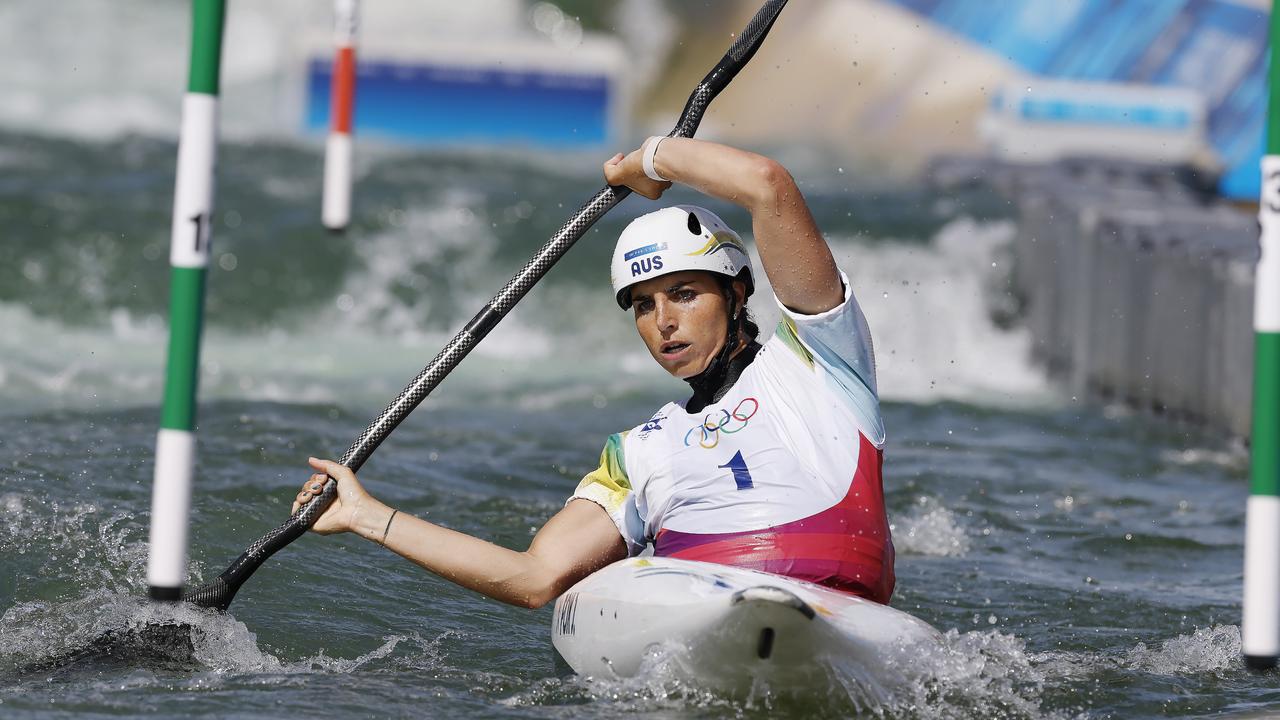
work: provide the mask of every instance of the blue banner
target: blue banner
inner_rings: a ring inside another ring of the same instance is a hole
[[[611,128],[609,114],[611,92],[608,77],[532,70],[472,68],[404,62],[363,61],[357,65],[355,133],[427,144],[508,144],[557,148],[600,147],[608,141]],[[320,133],[328,128],[332,66],[329,61],[316,59],[308,63],[306,128]]]

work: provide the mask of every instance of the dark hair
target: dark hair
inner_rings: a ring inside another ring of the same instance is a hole
[[[759,327],[752,316],[750,309],[747,305],[747,300],[745,297],[740,312],[739,324],[741,328],[750,339],[754,340],[758,338],[760,331]],[[717,274],[717,278],[727,302],[732,305],[736,298],[732,284],[740,279]]]

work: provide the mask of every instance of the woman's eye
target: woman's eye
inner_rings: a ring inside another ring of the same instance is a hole
[[[696,298],[696,292],[689,290],[682,290],[677,294],[678,299],[683,302],[687,302],[691,301]]]

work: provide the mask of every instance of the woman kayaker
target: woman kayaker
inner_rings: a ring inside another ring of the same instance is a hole
[[[525,552],[507,549],[400,512],[372,498],[349,469],[328,460],[309,459],[317,473],[299,491],[293,510],[319,493],[327,473],[338,481],[339,496],[312,527],[318,533],[355,532],[456,583],[508,603],[539,608],[591,572],[653,544],[655,554],[753,568],[815,582],[886,603],[894,586],[894,554],[883,502],[880,459],[885,437],[877,397],[872,343],[867,323],[792,177],[781,165],[760,155],[694,138],[650,138],[641,148],[604,163],[605,180],[656,200],[675,181],[748,210],[758,251],[784,318],[763,346],[745,305],[756,286],[750,259],[738,235],[709,210],[692,206],[669,207],[635,219],[621,234],[614,253],[610,276],[619,306],[633,311],[636,328],[655,360],[669,373],[687,381],[694,392],[687,401],[668,403],[641,425],[608,438],[597,469],[585,477],[564,508],[543,526]]]

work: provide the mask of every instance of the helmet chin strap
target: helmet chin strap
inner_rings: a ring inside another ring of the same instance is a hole
[[[703,372],[685,379],[694,392],[685,407],[688,412],[700,412],[708,405],[721,399],[737,380],[741,373],[753,360],[761,345],[753,339],[735,355],[741,340],[745,326],[746,314],[738,305],[731,281],[723,285],[727,302],[727,328],[725,341],[722,348]]]

